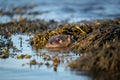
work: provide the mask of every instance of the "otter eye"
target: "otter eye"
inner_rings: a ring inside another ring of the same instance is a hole
[[[62,39],[56,38],[56,41],[60,41]]]

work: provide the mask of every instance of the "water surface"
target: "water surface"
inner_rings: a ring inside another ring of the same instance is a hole
[[[24,9],[20,12],[22,12],[22,17],[26,18],[30,20],[38,19],[42,19],[47,21],[53,19],[58,21],[65,20],[72,22],[74,22],[82,20],[100,19],[111,19],[116,17],[120,17],[120,0],[98,0],[100,1],[92,0],[59,0],[48,0],[50,1],[42,0],[24,0],[19,1],[19,4],[17,0],[0,0],[0,8],[2,11],[11,13],[14,12],[14,8],[19,7],[29,6],[28,7],[28,9]],[[0,22],[7,22],[12,20],[13,19],[17,19],[21,14],[14,13],[14,15],[12,16],[4,15],[0,17]],[[31,8],[30,6],[34,6],[33,5],[35,6]]]
[[[40,57],[35,55],[35,54],[43,52],[48,52],[48,54],[52,56],[58,53],[50,52],[46,51],[48,50],[42,49],[38,51],[34,50],[30,45],[28,40],[33,36],[24,35],[20,35],[16,34],[18,35],[12,35],[11,38],[13,42],[13,45],[20,50],[21,50],[21,52],[17,52],[15,53],[19,55],[22,54],[28,54],[32,56],[32,58],[28,59],[17,59],[15,56],[14,58],[10,57],[6,59],[0,59],[0,79],[3,80],[26,80],[24,79],[33,80],[37,80],[41,79],[46,80],[74,80],[72,79],[78,80],[82,79],[86,80],[90,79],[90,78],[86,76],[82,76],[82,75],[80,76],[75,74],[74,72],[70,71],[70,69],[66,67],[64,63],[62,63],[58,66],[57,71],[54,71],[54,69],[52,65],[52,62],[50,61],[48,61],[49,62],[51,66],[46,66],[45,64],[47,61],[45,61]],[[27,64],[30,60],[34,59],[38,62],[43,62],[44,64],[41,66],[35,65],[29,66],[31,65]],[[74,54],[75,53],[70,52],[66,54],[61,53],[60,52],[58,56],[67,55],[69,60],[69,57],[72,57],[74,59],[78,57]],[[20,46],[20,42],[19,38],[22,37],[22,47]],[[24,67],[23,65],[24,63]],[[12,50],[11,51],[12,53]]]
[[[102,19],[112,19],[118,17],[120,17],[120,0],[75,0],[18,0],[0,0],[0,23],[6,23],[14,20],[18,21],[20,16],[29,20],[44,19],[42,20],[48,21],[52,19],[54,20],[61,21],[75,22],[83,20]],[[10,57],[6,59],[0,59],[0,80],[45,80],[89,80],[94,79],[88,76],[83,75],[79,75],[83,72],[82,71],[78,71],[77,73],[73,71],[70,71],[70,69],[66,67],[64,63],[62,63],[58,66],[57,71],[54,71],[54,70],[53,66],[51,66],[47,67],[44,63],[42,66],[39,67],[38,65],[29,66],[31,65],[27,64],[30,60],[34,59],[38,62],[40,62],[47,63],[40,57],[36,56],[36,54],[46,52],[44,53],[49,53],[50,56],[52,56],[57,53],[48,52],[47,50],[43,49],[41,49],[37,51],[29,45],[29,40],[32,36],[16,34],[17,35],[12,35],[11,38],[14,46],[20,50],[20,52],[16,52],[14,53],[18,55],[23,54],[28,54],[32,56],[30,59],[22,59],[18,60],[15,56],[14,58]],[[67,55],[73,58],[74,59],[78,57],[74,53],[70,52],[66,53],[68,54],[59,53],[59,55],[57,56]],[[23,10],[21,11],[15,12],[15,8],[20,8]],[[19,38],[22,37],[22,46],[20,46],[20,42]],[[52,62],[50,61],[48,62],[52,65]],[[27,9],[24,7],[27,6]],[[11,49],[11,53],[13,53],[12,51]],[[1,13],[2,11],[2,15]]]

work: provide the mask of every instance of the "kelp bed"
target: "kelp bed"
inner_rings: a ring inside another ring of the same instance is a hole
[[[92,30],[93,31],[89,33],[82,39],[83,40],[79,39],[74,43],[73,44],[71,48],[78,53],[81,52],[83,52],[83,56],[82,56],[78,59],[74,61],[73,61],[69,64],[68,64],[71,68],[79,70],[83,70],[96,71],[108,71],[106,72],[115,71],[120,71],[120,51],[119,53],[120,47],[120,21],[118,18],[117,20],[109,21],[105,20],[107,21],[101,21],[99,22],[98,20],[98,24],[96,23],[95,22],[94,26],[91,26]]]
[[[95,70],[104,71],[120,71],[120,52],[119,53],[120,45],[120,19],[118,18],[117,18],[113,20],[97,20],[90,22],[91,21],[87,21],[89,22],[83,21],[83,24],[78,23],[76,24],[72,24],[74,23],[69,24],[55,25],[54,29],[49,29],[37,35],[32,39],[31,40],[31,45],[32,45],[37,48],[44,48],[45,45],[48,40],[51,36],[58,35],[71,35],[72,39],[76,40],[75,41],[70,47],[71,51],[72,51],[78,54],[83,54],[83,56],[82,56],[78,59],[69,63],[68,62],[68,66],[72,68],[72,69],[83,70],[88,70],[97,71]]]
[[[92,29],[87,26],[81,26],[74,24],[64,24],[60,25],[56,25],[54,29],[48,29],[45,31],[36,35],[35,36],[33,39],[32,38],[30,42],[31,44],[32,45],[37,48],[44,48],[44,47],[48,40],[49,39],[53,36],[58,35],[70,35],[71,36],[73,40],[77,40],[82,37],[86,35],[84,34],[86,34],[91,31],[91,30]]]
[[[59,23],[53,20],[47,22],[39,20],[33,21],[21,20],[18,22],[11,22],[3,24],[0,24],[0,33],[2,37],[0,38],[3,39],[0,43],[0,48],[4,50],[2,50],[0,51],[0,55],[3,55],[2,58],[5,57],[9,56],[8,51],[9,53],[9,49],[8,48],[14,48],[12,44],[13,43],[7,42],[10,44],[6,44],[6,41],[5,43],[4,39],[8,39],[10,42],[9,37],[13,34],[18,34],[16,33],[23,34],[27,34],[29,35],[34,34],[34,37],[30,40],[30,44],[37,49],[44,48],[49,38],[50,40],[51,36],[58,35],[70,35],[72,40],[76,41],[70,46],[71,51],[75,52],[77,54],[83,54],[83,56],[82,56],[78,59],[69,63],[67,65],[73,69],[82,70],[90,70],[95,71],[93,70],[106,71],[120,71],[120,51],[119,53],[120,47],[120,18],[115,18],[117,19],[109,20],[100,20],[88,21],[84,21],[76,23]]]

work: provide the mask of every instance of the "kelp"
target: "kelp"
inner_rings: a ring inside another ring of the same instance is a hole
[[[104,22],[105,21],[99,21],[98,20],[99,24],[100,25],[92,26],[93,31],[85,36],[84,38],[80,39],[79,39],[74,43],[73,43],[71,47],[73,51],[79,53],[79,54],[83,53],[83,56],[82,56],[78,59],[68,64],[68,66],[72,68],[73,69],[81,70],[94,71],[104,71],[109,72],[116,71],[120,71],[120,61],[119,56],[120,58],[120,51],[119,53],[120,47],[120,42],[119,44],[120,40],[120,19],[116,19],[118,20],[117,23],[115,18],[115,21],[110,20],[110,23],[109,20]]]
[[[107,71],[118,71],[120,70],[120,66],[118,63],[120,62],[119,57],[120,57],[119,53],[120,43],[120,18],[115,18],[117,19],[109,20],[102,20],[86,21],[75,23],[70,23],[58,24],[58,23],[53,21],[47,22],[39,20],[34,21],[30,21],[24,20],[17,22],[12,22],[1,24],[0,25],[0,33],[3,38],[4,36],[4,39],[9,39],[9,36],[11,36],[11,34],[15,34],[19,33],[23,34],[24,33],[31,34],[35,34],[33,38],[30,39],[30,44],[37,49],[44,48],[44,47],[47,42],[52,36],[59,35],[70,35],[71,37],[75,42],[68,48],[72,49],[70,50],[78,54],[83,54],[83,56],[76,60],[68,64],[68,66],[74,69],[80,70],[84,70]],[[12,43],[8,41],[8,44],[2,44],[5,42],[3,41],[1,42],[0,43],[0,48],[2,48],[2,50],[0,52],[0,57],[3,58],[8,58],[9,54],[9,50],[7,49],[10,47],[15,48],[12,44]],[[7,48],[5,47],[8,46]],[[8,52],[6,52],[7,50]]]
[[[115,26],[109,26],[109,25],[106,27],[101,27],[101,24],[97,29],[93,29],[93,31],[85,36],[85,37],[82,38],[77,40],[76,42],[72,44],[71,49],[77,53],[79,53],[89,51],[90,48],[92,47],[96,47],[97,48],[102,47],[107,41],[110,42],[108,41],[113,41],[120,40],[120,27],[118,26],[113,25]]]
[[[40,33],[36,35],[32,38],[30,42],[32,46],[36,47],[37,48],[44,48],[44,47],[48,40],[49,39],[53,36],[58,35],[69,35],[75,40],[76,40],[85,35],[87,35],[85,34],[91,31],[90,27],[86,26],[85,29],[83,26],[72,24],[64,24],[59,26],[58,26],[54,29],[49,29],[45,31],[42,33]]]
[[[103,45],[105,46],[97,48],[92,48],[91,51],[84,56],[83,56],[76,60],[71,62],[68,66],[69,66],[73,69],[81,70],[92,71],[104,71],[109,72],[116,71],[120,71],[120,66],[119,62],[120,64],[120,58],[119,60],[120,55],[119,48],[120,50],[120,45],[119,41],[115,41],[117,42],[109,42]]]

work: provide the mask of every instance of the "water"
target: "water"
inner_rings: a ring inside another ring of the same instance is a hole
[[[0,15],[0,23],[4,23],[9,22],[13,20],[18,20],[18,17],[21,16],[29,20],[44,19],[42,20],[48,21],[52,19],[59,21],[77,22],[78,21],[83,20],[102,19],[112,19],[116,17],[120,17],[120,0],[76,0],[19,0],[19,3],[18,0],[0,0],[0,11],[4,12],[4,14]],[[14,46],[15,46],[20,50],[22,51],[20,52],[16,52],[16,54],[28,54],[32,56],[32,58],[30,59],[24,59],[18,60],[16,57],[14,58],[9,57],[8,59],[0,59],[0,80],[44,80],[89,80],[93,79],[89,77],[84,75],[77,75],[83,72],[81,72],[81,71],[77,73],[73,71],[70,71],[67,67],[67,70],[65,64],[60,64],[58,67],[57,71],[58,72],[54,71],[53,67],[48,67],[45,65],[40,66],[40,67],[37,65],[31,66],[27,64],[30,60],[35,59],[38,61],[40,61],[44,62],[44,60],[39,57],[36,56],[37,53],[44,52],[48,52],[44,49],[40,49],[42,50],[37,51],[31,47],[28,40],[33,36],[21,35],[13,35],[11,36]],[[15,13],[13,9],[17,7],[22,7],[26,5],[28,6],[33,5],[35,5],[35,7],[28,9],[24,9],[23,8],[22,13]],[[74,55],[75,54],[70,52],[66,54],[73,56],[71,57],[75,58],[73,57],[78,58]],[[22,37],[22,46],[20,46],[20,42],[19,37]],[[50,53],[50,55],[53,55],[55,53]],[[38,14],[33,14],[35,12]],[[7,13],[11,13],[10,15]],[[21,64],[25,64],[24,66]],[[61,55],[62,54],[58,55],[61,56]]]
[[[23,10],[22,16],[25,18],[30,19],[28,20],[42,19],[47,21],[53,19],[59,21],[66,20],[70,22],[76,22],[82,20],[100,19],[111,19],[116,17],[120,17],[120,0],[98,0],[100,1],[92,0],[59,0],[48,0],[50,1],[42,0],[28,0],[22,1],[24,0],[19,1],[19,4],[17,0],[9,0],[3,1],[5,0],[0,0],[0,9],[6,12],[8,11],[12,12],[14,7],[21,7],[25,5],[37,5],[31,9]],[[12,20],[13,19],[17,19],[20,14],[14,14],[12,17],[7,15],[0,16],[0,22],[8,22]],[[28,14],[31,12],[36,12],[39,14]]]
[[[48,67],[45,65],[40,66],[36,65],[31,66],[25,63],[28,63],[31,59],[35,59],[36,61],[40,61],[44,63],[46,63],[46,61],[45,61],[39,57],[34,54],[42,52],[46,52],[48,51],[44,49],[38,50],[40,51],[33,50],[29,43],[28,39],[29,40],[32,36],[22,35],[18,35],[18,34],[16,35],[12,35],[11,38],[14,45],[17,48],[23,52],[17,52],[18,55],[23,54],[28,54],[32,55],[32,58],[30,59],[20,59],[20,60],[15,57],[13,58],[9,57],[8,59],[0,59],[0,79],[3,80],[26,80],[24,79],[31,80],[40,80],[38,79],[47,80],[73,80],[73,79],[77,80],[82,79],[86,80],[90,79],[89,77],[85,76],[79,76],[75,74],[76,73],[70,71],[67,67],[66,68],[64,63],[63,65],[63,63],[58,66],[57,71],[54,71],[54,69],[51,65],[51,67]],[[73,58],[77,58],[78,57],[73,54],[73,53],[70,52],[66,54],[60,54],[57,56],[67,55],[71,57],[72,56]],[[22,46],[21,48],[20,43],[19,38],[22,37]],[[51,54],[51,56],[57,53],[49,53],[50,56]],[[49,62],[51,64],[52,64],[50,60]],[[23,67],[22,64],[25,64]],[[12,53],[12,50],[11,51]]]

